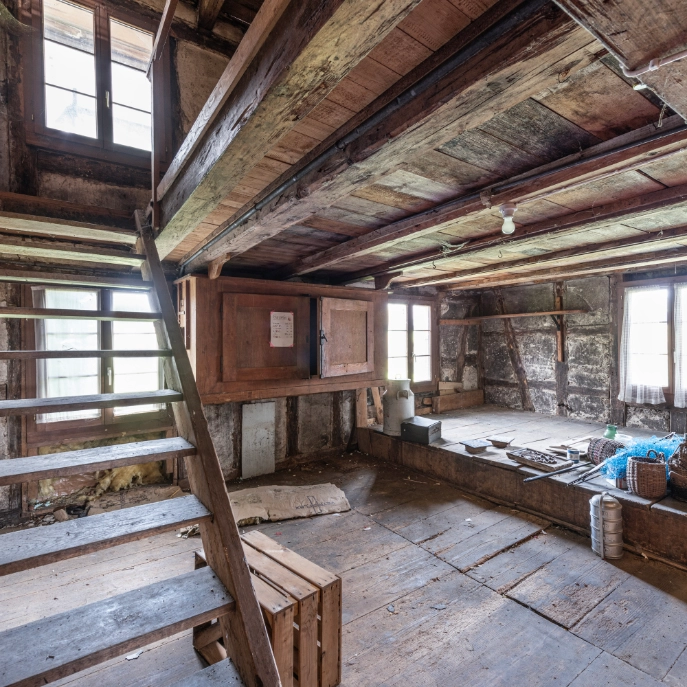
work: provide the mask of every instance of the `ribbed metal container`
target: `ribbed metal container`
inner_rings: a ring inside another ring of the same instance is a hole
[[[383,408],[383,433],[393,436],[401,436],[401,422],[415,416],[414,395],[410,388],[410,380],[389,380],[387,383],[387,388],[386,392],[382,398]]]
[[[621,558],[623,553],[622,524],[622,504],[607,492],[593,496],[590,500],[590,515],[592,550],[602,558],[615,559]]]

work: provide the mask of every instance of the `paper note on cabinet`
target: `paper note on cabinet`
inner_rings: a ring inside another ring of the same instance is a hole
[[[294,312],[278,312],[272,311],[270,314],[270,334],[271,332],[270,343],[270,347],[293,347],[294,343]]]

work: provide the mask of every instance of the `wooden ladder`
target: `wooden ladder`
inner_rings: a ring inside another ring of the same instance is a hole
[[[254,591],[222,474],[151,229],[137,212],[136,221],[140,234],[139,251],[146,256],[142,272],[158,302],[158,312],[151,314],[0,308],[0,317],[52,318],[56,317],[154,321],[167,389],[150,392],[0,401],[1,416],[171,402],[179,437],[0,461],[0,486],[179,457],[184,457],[192,495],[27,530],[0,535],[0,575],[6,575],[129,542],[198,522],[209,567],[185,574],[0,633],[0,687],[43,685],[218,617],[230,658],[177,683],[177,687],[194,687],[204,685],[242,685],[249,687],[279,687],[280,680],[265,626]],[[0,359],[63,357],[45,351],[0,352]],[[94,351],[72,351],[70,357],[93,357]],[[107,351],[108,356],[132,356],[135,351]]]

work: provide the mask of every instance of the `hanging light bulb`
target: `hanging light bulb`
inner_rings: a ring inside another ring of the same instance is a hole
[[[513,234],[516,228],[513,219],[513,217],[517,209],[517,205],[514,203],[505,203],[500,206],[499,210],[504,220],[502,226],[502,233],[508,235]]]

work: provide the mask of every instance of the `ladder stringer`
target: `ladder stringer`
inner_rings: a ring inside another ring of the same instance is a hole
[[[208,563],[236,601],[234,609],[220,619],[228,652],[247,687],[280,687],[281,683],[265,625],[252,585],[237,526],[232,512],[219,461],[209,432],[200,397],[157,250],[152,229],[139,210],[135,214],[136,223],[141,239],[141,252],[147,257],[142,266],[143,278],[152,282],[162,318],[155,323],[159,349],[172,349],[173,356],[162,359],[167,388],[183,393],[184,401],[172,403],[178,433],[185,439],[196,446],[198,454],[196,459],[184,459],[192,492],[214,516],[212,521],[199,524]]]

